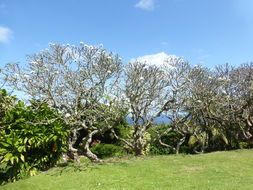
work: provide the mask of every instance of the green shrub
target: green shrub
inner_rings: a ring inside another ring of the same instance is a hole
[[[239,148],[241,149],[245,149],[250,148],[250,144],[247,142],[239,142]]]
[[[124,117],[120,118],[119,119],[119,120],[113,123],[113,128],[118,137],[125,139],[129,138],[129,137],[131,134],[131,128],[127,122]],[[97,134],[93,136],[93,138],[99,140],[104,143],[107,144],[123,145],[124,145],[124,143],[116,138],[113,133],[109,130],[101,134]],[[108,125],[108,124],[102,121],[101,120],[100,125]],[[80,143],[84,135],[81,134],[79,138],[80,138]],[[87,134],[87,132],[84,132],[84,134]]]
[[[155,155],[160,155],[173,154],[175,153],[172,148],[169,148],[162,145],[157,141],[150,144],[150,153],[148,154]],[[161,140],[164,143],[176,148],[177,144],[180,140],[182,137],[180,134],[174,131],[172,131],[162,137]],[[189,153],[191,152],[191,148],[187,145],[187,140],[182,144],[179,150],[180,153]],[[169,126],[170,128],[169,124],[167,125],[163,124],[158,126],[157,125],[157,130],[161,133],[165,131]],[[152,138],[153,136],[157,134],[151,131],[150,132]]]
[[[160,155],[169,154],[173,154],[173,150],[160,144],[157,140],[156,142],[153,142],[150,147],[150,154],[153,155]],[[163,142],[170,145],[175,147],[178,140],[179,139],[178,134],[174,132],[171,132],[165,135],[161,138],[162,142]],[[162,125],[157,126],[157,131],[160,133],[164,132],[169,126],[164,124]],[[158,135],[152,131],[150,131],[151,136],[153,139],[153,136]]]
[[[124,154],[124,151],[122,147],[120,146],[119,146],[112,144],[108,144],[98,143],[92,146],[91,151],[95,154],[100,158],[116,157],[120,156]]]
[[[7,181],[14,181],[27,175],[35,175],[38,170],[46,169],[56,164],[56,163],[60,158],[62,153],[65,149],[67,140],[68,132],[67,128],[60,120],[56,119],[56,116],[50,108],[44,103],[40,103],[32,102],[32,106],[25,106],[21,100],[17,102],[4,111],[4,114],[0,122],[0,162],[1,166],[0,175],[1,179]]]
[[[112,122],[113,126],[113,128],[118,137],[125,139],[131,138],[130,137],[132,131],[131,128],[124,117],[120,117],[117,121]],[[108,130],[101,134],[102,133],[100,133],[93,135],[93,140],[92,145],[94,142],[94,140],[97,140],[105,144],[112,144],[118,146],[122,146],[122,148],[125,144],[120,140],[115,137],[111,130]],[[80,146],[81,142],[82,144],[82,140],[88,133],[88,131],[84,129],[82,129],[79,131],[79,135],[77,140],[75,144],[75,148],[77,148],[79,153],[79,154],[83,154],[83,147]],[[102,121],[98,124],[103,125],[108,125],[108,124]]]
[[[150,149],[150,153],[148,154],[153,155],[161,155],[172,154],[173,152],[173,150],[161,145],[158,143],[152,143]]]

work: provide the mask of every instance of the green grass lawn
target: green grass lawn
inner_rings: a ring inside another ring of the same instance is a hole
[[[149,190],[153,189],[162,190],[211,190],[253,190],[253,150],[237,150],[239,151],[222,152],[218,152],[200,155],[179,155],[146,157],[140,158],[123,159],[113,163],[91,164],[84,166],[71,166],[58,168],[54,168],[48,171],[40,173],[39,175],[18,181],[14,183],[10,183],[0,187],[1,190],[110,190]]]

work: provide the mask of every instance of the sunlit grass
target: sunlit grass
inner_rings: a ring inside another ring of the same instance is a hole
[[[85,163],[81,166],[71,166],[54,168],[37,176],[22,180],[15,183],[0,186],[0,190],[84,190],[93,190],[97,189],[106,190],[152,190],[150,189],[167,190],[171,189],[174,190],[212,190],[253,190],[253,150],[237,150],[239,151],[222,152],[218,152],[200,155],[179,155],[146,157],[138,158],[123,159],[119,161],[102,163],[103,164],[89,164]]]

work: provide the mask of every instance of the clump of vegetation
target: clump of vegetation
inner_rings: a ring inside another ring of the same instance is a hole
[[[123,147],[112,144],[108,144],[98,143],[93,146],[92,145],[91,151],[94,153],[100,158],[116,157],[121,156],[124,154],[124,150]]]
[[[1,168],[0,172],[1,180],[10,181],[14,181],[28,175],[35,175],[38,170],[46,169],[55,165],[60,158],[62,154],[66,149],[68,133],[68,129],[66,125],[64,125],[62,121],[58,120],[53,111],[49,108],[47,104],[34,101],[32,101],[30,106],[25,106],[23,102],[18,100],[14,97],[8,95],[5,90],[1,90],[0,94],[1,96],[1,106],[3,110],[0,125],[0,148]]]

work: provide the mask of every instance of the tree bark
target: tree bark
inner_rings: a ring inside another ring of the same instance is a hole
[[[143,144],[139,142],[138,142],[134,144],[134,152],[135,156],[144,156],[145,154],[145,148],[144,144]]]
[[[73,147],[75,143],[77,140],[77,131],[75,128],[72,132],[72,136],[70,138],[69,136],[68,145],[68,152],[67,154],[70,159],[74,159],[72,160],[76,163],[79,163],[80,161],[77,149],[76,149]]]
[[[141,130],[138,126],[138,124],[135,128],[133,136],[133,149],[135,156],[141,156],[145,155],[144,150],[145,152],[145,139],[144,141],[143,137],[144,139],[142,129]]]
[[[176,150],[176,154],[179,154],[180,149],[181,145],[185,142],[186,136],[184,136],[184,137],[180,139],[181,140],[177,143]]]
[[[100,158],[99,160],[98,158],[95,154],[90,151],[90,144],[92,141],[92,136],[99,131],[94,131],[92,132],[88,132],[88,135],[81,140],[83,140],[82,143],[82,147],[84,152],[84,156],[85,156],[93,162],[101,162]]]

